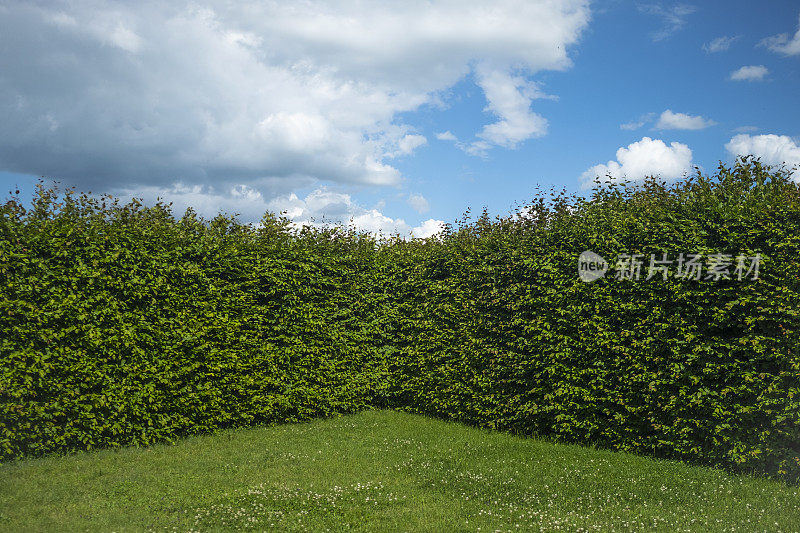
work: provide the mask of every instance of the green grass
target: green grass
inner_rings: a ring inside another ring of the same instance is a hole
[[[342,418],[268,428],[245,429],[186,439],[175,445],[119,449],[0,464],[0,531],[71,531],[214,530],[241,529],[289,531],[540,531],[613,531],[800,531],[800,489],[777,482],[625,454],[542,442],[391,411],[372,411]]]

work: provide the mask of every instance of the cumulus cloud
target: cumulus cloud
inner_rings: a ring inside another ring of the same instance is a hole
[[[596,177],[603,181],[622,181],[626,179],[632,181],[641,180],[650,176],[657,176],[666,180],[673,180],[691,172],[692,168],[692,152],[687,145],[673,141],[668,147],[662,140],[643,137],[642,139],[627,146],[619,148],[616,153],[616,160],[612,160],[605,164],[599,164],[590,168],[581,175],[581,183],[583,188],[591,187]]]
[[[682,113],[675,113],[668,109],[661,114],[656,125],[656,129],[700,130],[714,125],[717,123],[701,116],[693,116]]]
[[[176,216],[180,216],[189,207],[209,219],[219,213],[236,216],[244,222],[258,223],[266,212],[284,215],[297,228],[307,225],[317,227],[329,225],[352,226],[360,230],[387,235],[398,234],[404,237],[427,237],[437,224],[442,225],[442,221],[429,219],[414,227],[401,218],[393,218],[383,213],[382,203],[372,208],[361,206],[348,194],[320,187],[301,197],[294,192],[267,198],[259,191],[246,185],[237,185],[226,189],[222,189],[209,185],[177,183],[168,187],[146,186],[131,190],[122,190],[120,196],[124,199],[136,197],[152,203],[159,199],[168,199]]]
[[[134,188],[122,188],[116,194],[125,202],[135,197],[144,200],[146,204],[152,204],[159,200],[170,203],[174,214],[179,218],[189,207],[205,218],[212,218],[218,214],[235,215],[241,220],[247,223],[257,223],[270,208],[265,198],[260,191],[246,185],[239,185],[227,186],[223,189],[203,184],[190,184],[183,182],[177,182],[165,187],[150,185],[138,186]]]
[[[412,227],[401,218],[392,218],[382,213],[379,208],[365,208],[355,203],[349,194],[336,192],[321,188],[312,192],[302,199],[293,193],[287,196],[277,198],[266,203],[270,211],[284,214],[297,226],[308,225],[317,227],[330,224],[352,226],[360,230],[387,236],[397,234],[403,237],[426,238],[436,233],[444,224],[442,220],[428,219],[418,226]]]
[[[685,4],[678,4],[669,8],[665,8],[660,4],[639,5],[640,12],[657,16],[662,20],[663,26],[658,31],[651,33],[651,38],[656,42],[666,39],[685,26],[687,17],[696,11],[696,7]]]
[[[566,51],[576,43],[589,20],[588,0],[519,2],[512,0],[494,2],[434,0],[366,4],[358,0],[289,2],[201,0],[172,2],[99,0],[91,3],[7,0],[0,18],[0,115],[0,170],[51,176],[81,187],[114,191],[139,188],[213,186],[225,191],[241,184],[268,196],[322,180],[342,184],[395,185],[403,176],[387,159],[410,154],[426,141],[401,120],[405,113],[439,100],[441,93],[482,65],[476,78],[497,121],[477,133],[486,150],[492,146],[510,147],[545,132],[546,120],[528,108],[532,99],[541,95],[529,78],[541,70],[562,70],[572,65]]]
[[[741,134],[733,137],[725,146],[726,150],[733,156],[750,155],[760,158],[763,163],[775,166],[785,165],[789,169],[796,167],[792,173],[792,177],[795,181],[800,182],[800,146],[789,136],[770,134],[753,136],[745,134]]]
[[[419,238],[427,238],[436,235],[444,229],[445,224],[442,220],[428,219],[419,226],[413,228],[411,232],[412,237]]]
[[[730,80],[737,81],[762,81],[769,72],[765,66],[761,65],[756,65],[754,66],[744,66],[730,73]]]
[[[547,97],[536,83],[527,80],[521,76],[515,76],[506,71],[498,70],[482,65],[477,72],[477,83],[483,90],[488,102],[486,110],[499,118],[496,122],[486,125],[478,135],[479,139],[471,144],[467,149],[468,153],[482,154],[493,145],[514,149],[519,143],[532,137],[540,137],[547,133],[547,120],[530,109],[532,99]]]
[[[436,134],[436,138],[439,140],[446,141],[450,141],[454,142],[457,141],[457,138],[450,130],[442,132]]]
[[[412,154],[415,149],[428,143],[427,140],[423,135],[413,134],[408,134],[401,138],[397,143],[397,150],[386,155],[389,157],[393,157],[404,156]]]
[[[416,211],[421,214],[426,212],[430,210],[430,205],[427,199],[423,195],[419,194],[411,194],[408,199],[408,204]]]
[[[773,51],[784,55],[791,56],[800,54],[800,24],[799,22],[797,31],[791,39],[787,33],[779,34],[763,39],[759,44],[768,48]]]
[[[723,36],[714,39],[711,41],[702,45],[703,50],[707,53],[716,53],[728,50],[733,42],[738,39],[738,36]]]

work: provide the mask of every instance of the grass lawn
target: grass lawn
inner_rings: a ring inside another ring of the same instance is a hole
[[[372,411],[342,418],[275,427],[225,431],[214,435],[184,439],[176,445],[110,450],[0,464],[0,531],[186,531],[190,530],[363,531],[595,531],[800,531],[800,489],[776,482],[624,454],[542,442],[391,411]]]

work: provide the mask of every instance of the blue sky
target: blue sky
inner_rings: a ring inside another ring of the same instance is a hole
[[[561,2],[387,2],[223,3],[101,2],[91,7],[63,2],[0,2],[0,108],[0,186],[3,192],[19,188],[26,199],[40,175],[83,190],[174,201],[178,212],[190,204],[209,217],[221,210],[255,222],[264,210],[284,211],[297,223],[350,220],[363,229],[425,236],[469,208],[503,214],[533,196],[536,186],[585,192],[585,182],[595,175],[636,180],[652,173],[672,180],[698,166],[712,173],[720,160],[730,163],[737,153],[753,153],[771,164],[800,164],[800,106],[795,94],[800,84],[800,6],[795,2],[591,2],[568,0]]]

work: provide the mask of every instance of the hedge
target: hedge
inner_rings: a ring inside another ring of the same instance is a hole
[[[205,224],[191,213],[175,221],[165,206],[103,205],[86,195],[76,198],[69,194],[60,206],[51,191],[42,191],[31,211],[23,211],[14,200],[4,205],[0,234],[0,360],[0,449],[4,457],[129,444],[146,444],[230,426],[300,420],[361,409],[374,403],[374,391],[384,379],[370,329],[380,307],[372,269],[363,266],[372,259],[373,243],[365,236],[342,235],[336,230],[292,236],[281,222],[269,217],[259,230],[219,217]]]
[[[392,366],[397,406],[493,428],[669,458],[769,473],[796,479],[800,471],[800,200],[799,187],[782,172],[769,172],[755,161],[741,161],[732,169],[721,167],[715,179],[699,176],[668,187],[652,179],[642,187],[608,187],[597,191],[589,201],[559,195],[549,208],[544,201],[525,206],[517,217],[491,221],[486,216],[427,248],[409,268],[413,273],[397,303],[400,313],[397,341],[403,355]],[[577,257],[586,249],[611,259],[621,253],[677,257],[679,253],[762,255],[759,279],[681,279],[676,277],[627,280],[609,276],[590,284],[577,277]]]
[[[219,216],[207,222],[190,211],[178,219],[162,203],[152,207],[42,188],[28,209],[13,197],[0,208],[0,457],[4,459],[100,447],[148,444],[225,427],[303,420],[377,406],[420,412],[490,428],[771,475],[796,482],[800,475],[800,189],[785,171],[746,157],[710,176],[699,174],[669,185],[650,178],[643,184],[598,184],[588,198],[558,193],[542,194],[507,217],[466,219],[427,240],[379,239],[342,228],[294,229],[287,220],[267,214],[258,226]],[[676,258],[680,254],[729,254],[734,269],[737,256],[760,257],[759,276],[690,279],[644,275],[650,256]],[[578,255],[589,249],[612,263],[605,277],[589,284],[578,279]],[[645,261],[640,279],[617,279],[614,258],[639,253]]]

